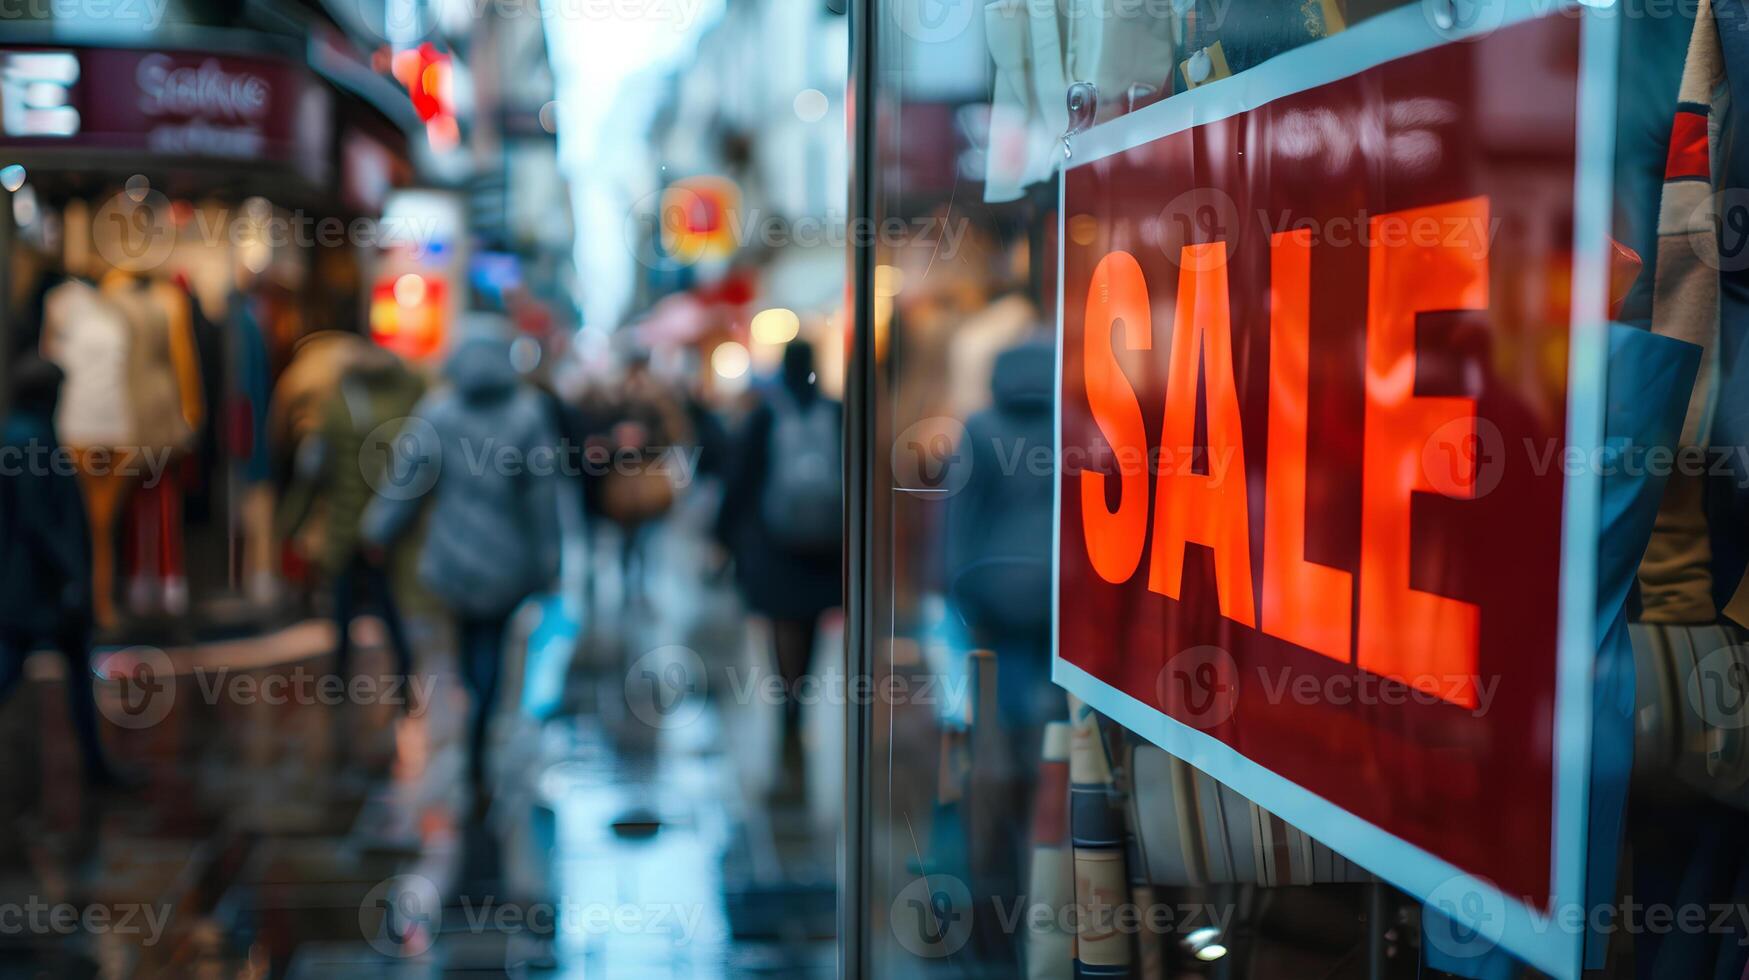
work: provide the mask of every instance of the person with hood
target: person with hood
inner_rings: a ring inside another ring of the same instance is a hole
[[[843,524],[842,450],[842,407],[818,391],[812,347],[798,340],[786,346],[780,376],[745,420],[737,451],[729,458],[716,533],[734,558],[736,583],[748,607],[770,620],[775,664],[787,691],[783,721],[786,778],[800,777],[800,704],[794,694],[810,666],[822,614],[842,603],[841,568]]]
[[[1049,654],[1054,475],[1051,468],[1030,465],[1038,447],[1054,448],[1055,349],[1051,343],[1027,340],[998,354],[991,375],[992,405],[967,419],[965,440],[949,461],[944,485],[961,489],[947,500],[945,557],[949,595],[975,642],[998,653],[998,700],[1007,726],[1020,745],[1037,745],[1032,736],[1061,711],[1062,697],[1049,681]]]
[[[497,690],[500,659],[511,616],[527,597],[550,586],[558,574],[560,557],[556,462],[558,436],[552,416],[538,393],[521,380],[511,361],[507,327],[492,317],[489,323],[474,322],[444,366],[449,385],[422,398],[387,452],[387,470],[363,519],[363,538],[373,546],[386,549],[405,535],[423,509],[430,508],[418,562],[420,581],[450,609],[456,623],[459,664],[475,702],[471,736],[470,774],[478,797],[484,798],[484,741]]]
[[[361,527],[366,508],[385,486],[399,433],[424,392],[424,383],[392,352],[375,344],[357,352],[318,414],[316,428],[303,439],[282,510],[288,522],[279,535],[287,540],[296,536],[319,499],[325,508],[327,526],[318,560],[321,572],[333,588],[333,614],[337,632],[334,673],[343,680],[350,678],[351,623],[357,611],[356,601],[361,594],[376,607],[387,631],[400,675],[408,679],[412,670],[412,652],[394,594],[388,556],[361,541]]]
[[[89,657],[94,613],[91,579],[91,541],[80,486],[71,466],[56,465],[63,455],[54,421],[64,372],[35,353],[22,353],[11,369],[13,403],[0,432],[0,573],[0,701],[22,680],[24,661],[35,649],[52,644],[67,661],[66,694],[88,782],[111,786],[119,781],[102,753]]]
[[[994,654],[1000,754],[978,756],[982,814],[1028,813],[1046,723],[1064,718],[1067,702],[1050,680],[1051,596],[1051,557],[1053,537],[1055,421],[1054,417],[1055,349],[1051,342],[1025,341],[996,355],[990,382],[992,404],[966,418],[964,439],[949,458],[942,485],[958,489],[945,501],[945,584],[951,605],[964,622],[972,644]],[[1023,867],[1031,846],[1022,823],[1011,821],[986,822],[972,818],[981,831],[972,884],[982,892],[1001,894],[1020,886],[1007,869]]]

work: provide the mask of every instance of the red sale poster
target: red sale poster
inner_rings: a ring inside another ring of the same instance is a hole
[[[1077,696],[1552,975],[1577,973],[1579,935],[1551,918],[1582,895],[1597,482],[1551,462],[1601,436],[1607,177],[1610,56],[1595,18],[1545,6],[1456,40],[1441,35],[1416,8],[1406,8],[1074,137],[1062,181],[1055,678]]]

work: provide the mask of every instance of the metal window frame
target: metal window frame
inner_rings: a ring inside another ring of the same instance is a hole
[[[845,674],[847,678],[872,677],[876,636],[874,632],[873,489],[870,483],[876,430],[875,400],[877,380],[873,328],[874,243],[854,234],[847,252],[851,333],[848,342],[844,403],[845,564],[843,570],[845,621]],[[873,706],[848,697],[845,706],[844,794],[838,881],[838,974],[848,980],[859,980],[871,974],[867,875],[873,863],[870,825]],[[846,109],[851,148],[848,215],[854,229],[876,218],[875,69],[879,0],[851,0],[849,88]]]

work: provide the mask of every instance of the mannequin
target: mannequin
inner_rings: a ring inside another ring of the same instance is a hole
[[[131,606],[141,613],[156,605],[173,614],[186,610],[187,592],[182,562],[181,482],[178,466],[190,448],[205,408],[187,307],[187,295],[173,287],[112,272],[103,279],[102,292],[125,312],[133,338],[127,363],[130,398],[140,450],[158,461],[133,498],[129,555],[132,574],[129,589]]]
[[[118,513],[134,484],[141,461],[132,447],[137,446],[129,366],[133,346],[131,327],[126,314],[91,285],[77,278],[67,278],[45,291],[40,344],[41,356],[59,366],[67,376],[55,418],[61,438],[76,458],[91,531],[93,608],[97,624],[106,628],[115,626],[114,588],[115,580],[114,535]]]

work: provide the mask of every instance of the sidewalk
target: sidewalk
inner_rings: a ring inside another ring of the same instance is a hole
[[[0,967],[57,976],[468,977],[547,975],[570,977],[832,976],[832,852],[837,800],[833,708],[809,709],[813,776],[806,799],[774,801],[776,716],[762,705],[735,703],[730,685],[711,680],[682,725],[650,717],[635,686],[657,648],[691,649],[714,677],[760,650],[724,587],[700,581],[695,543],[684,526],[653,541],[648,600],[629,602],[607,566],[580,637],[546,635],[527,665],[520,639],[508,650],[491,760],[493,805],[478,815],[467,795],[463,746],[467,708],[442,623],[414,621],[420,710],[407,714],[375,621],[355,623],[357,682],[340,694],[323,683],[333,631],[316,621],[248,640],[169,650],[102,650],[96,660],[106,743],[116,762],[146,783],[140,790],[93,793],[80,786],[57,658],[34,658],[25,690],[0,710],[1,775],[9,784],[0,829]]]

